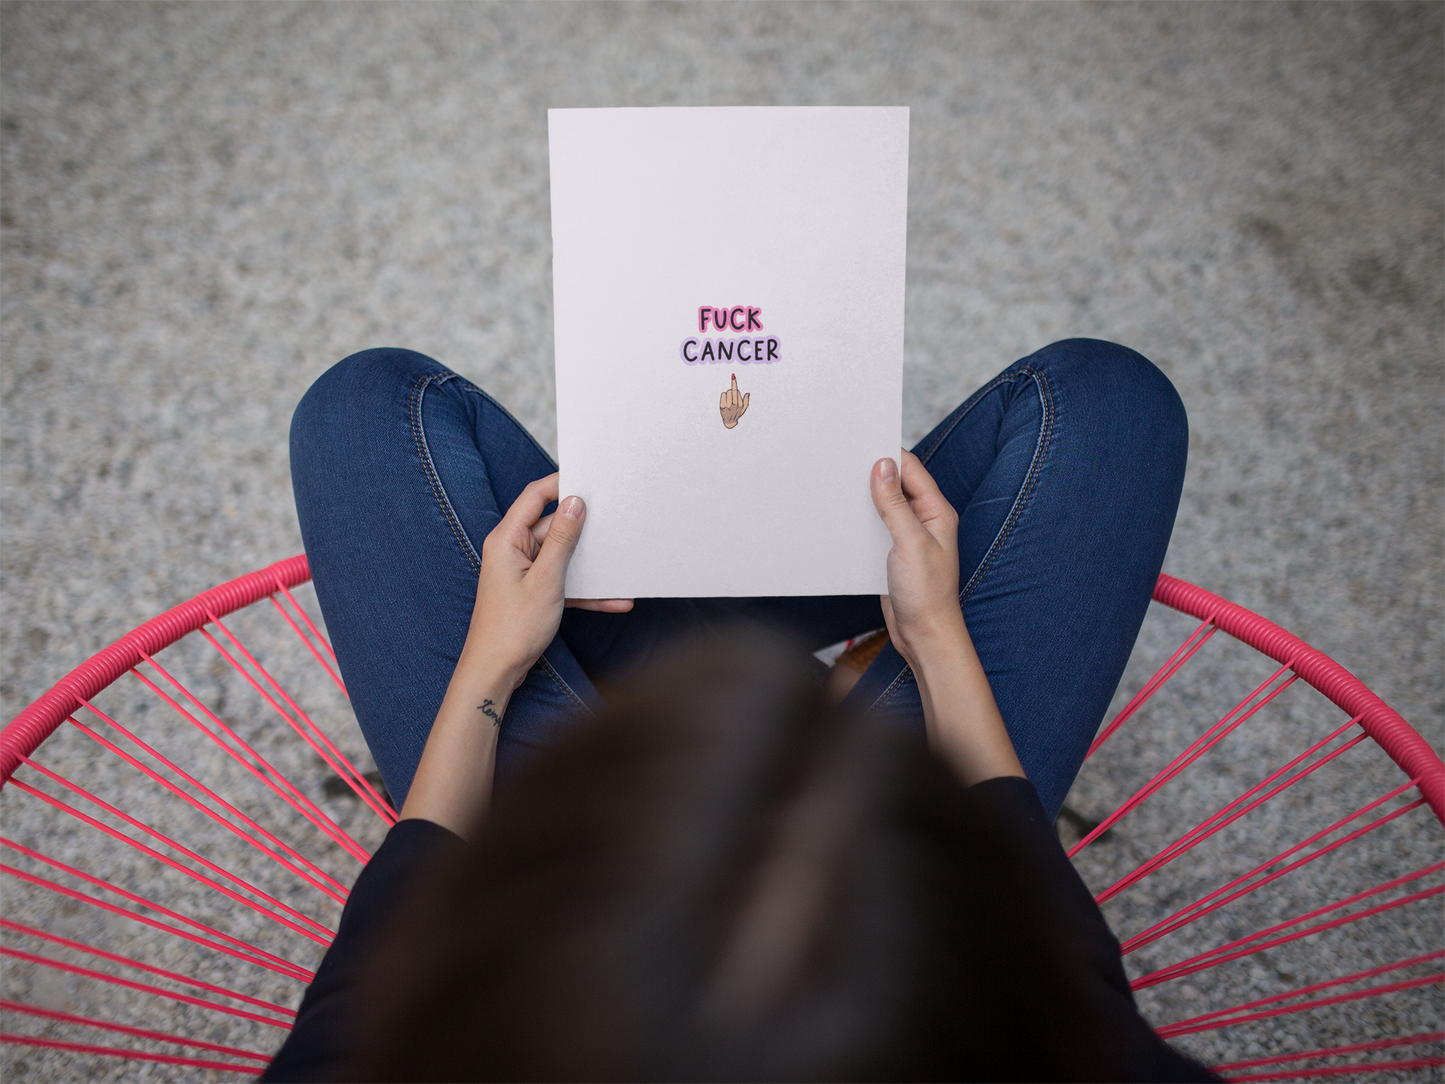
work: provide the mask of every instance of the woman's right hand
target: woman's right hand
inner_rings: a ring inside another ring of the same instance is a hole
[[[584,525],[586,510],[580,497],[567,496],[552,516],[542,517],[545,506],[558,498],[559,477],[556,473],[528,484],[484,542],[475,605],[467,636],[401,812],[402,818],[427,819],[463,836],[474,829],[489,801],[499,731],[511,697],[558,631],[564,607],[565,572]],[[631,600],[587,600],[592,608],[620,612],[631,608]]]
[[[880,599],[892,644],[916,671],[929,655],[955,650],[964,623],[959,602],[959,567],[957,547],[958,516],[920,460],[910,452],[900,451],[901,466],[888,458],[877,461],[871,475],[871,492],[877,510],[894,540],[887,561],[888,594]]]
[[[474,666],[494,669],[510,683],[509,693],[519,685],[557,633],[565,604],[613,612],[631,610],[632,600],[564,600],[565,573],[582,531],[586,509],[581,497],[569,496],[562,500],[555,514],[541,516],[546,503],[558,500],[559,475],[555,473],[529,483],[483,542],[475,605],[459,668]]]

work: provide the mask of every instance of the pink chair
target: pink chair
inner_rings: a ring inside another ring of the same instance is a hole
[[[62,1058],[66,1077],[102,1073],[107,1057],[173,1064],[178,1080],[204,1069],[256,1075],[277,1046],[330,937],[351,882],[396,815],[383,791],[354,761],[365,757],[330,647],[293,591],[310,578],[300,555],[216,587],[142,625],[77,667],[0,732],[0,777],[6,899],[0,942],[5,964],[3,1075],[26,1076],[25,1057]],[[1445,811],[1445,768],[1430,746],[1394,711],[1333,660],[1250,611],[1170,576],[1160,576],[1155,601],[1202,622],[1100,733],[1060,824],[1079,834],[1070,851],[1119,933],[1142,1009],[1162,1032],[1236,1081],[1394,1072],[1434,1079],[1442,1064],[1440,895],[1445,862],[1408,863],[1408,857],[1437,845]],[[1210,662],[1230,673],[1261,666],[1270,674],[1230,710],[1190,723],[1178,711],[1207,712],[1202,693],[1173,678],[1221,630],[1238,655]],[[1272,763],[1261,746],[1227,765],[1240,779],[1190,766],[1226,754],[1264,709],[1315,716],[1325,707],[1346,717],[1310,730]],[[1280,696],[1298,682],[1324,696],[1285,710]],[[1395,776],[1363,803],[1347,800],[1384,770]],[[1152,613],[1140,646],[1156,641],[1163,611]],[[125,788],[125,810],[98,797]],[[1386,944],[1409,949],[1397,959],[1378,958]],[[1163,752],[1176,736],[1183,752]]]

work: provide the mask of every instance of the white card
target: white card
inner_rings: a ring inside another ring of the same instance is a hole
[[[900,448],[909,110],[905,108],[725,108],[555,109],[549,111],[558,435],[562,493],[583,496],[589,513],[566,579],[568,597],[720,596],[874,594],[886,592],[887,532],[872,506],[868,477],[877,458],[898,456]]]

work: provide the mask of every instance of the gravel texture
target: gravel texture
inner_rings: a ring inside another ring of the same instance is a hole
[[[904,429],[912,440],[1005,364],[1057,338],[1083,334],[1121,341],[1151,357],[1175,382],[1191,415],[1191,462],[1167,570],[1257,610],[1336,657],[1440,747],[1445,709],[1445,483],[1445,5],[987,5],[43,4],[6,0],[0,7],[0,324],[4,395],[0,695],[6,720],[77,663],[142,620],[211,585],[301,549],[288,486],[287,425],[296,400],[328,365],[359,348],[397,344],[432,354],[490,391],[554,449],[546,107],[590,105],[909,104],[912,121]],[[1085,853],[1083,871],[1097,888],[1344,718],[1298,686],[1206,756],[1189,776]],[[1158,1022],[1442,946],[1438,898],[1143,994],[1140,1004]],[[1191,872],[1108,905],[1120,933],[1136,931],[1145,908],[1230,876],[1391,787],[1399,772],[1367,745],[1201,847]],[[1135,974],[1441,858],[1441,832],[1419,809],[1291,876],[1265,904],[1248,899],[1129,958]],[[1215,642],[1085,771],[1069,805],[1096,819],[1270,672],[1245,652]],[[1438,986],[1189,1037],[1180,1045],[1216,1063],[1329,1044],[1336,1035],[1387,1037],[1440,1029],[1445,1009]],[[204,702],[254,736],[368,844],[380,823],[345,797],[322,798],[326,769],[278,740],[259,703],[202,643],[175,652]],[[228,850],[227,835],[168,806],[76,731],[46,750],[47,762],[190,842]],[[6,997],[181,1029],[192,1015],[8,959],[0,978]],[[127,883],[152,883],[151,860],[111,853],[87,827],[56,836],[43,806],[8,786],[0,800],[6,833]],[[6,878],[4,912],[180,967],[194,952],[77,905],[55,903]],[[284,626],[239,617],[250,645],[345,747],[365,759],[342,701],[283,647]],[[195,1079],[194,1071],[4,1046],[4,1080]],[[213,893],[168,878],[164,897],[189,914],[216,914],[293,958],[314,961],[317,946],[233,914]],[[1163,611],[1152,616],[1120,693],[1120,705],[1194,625]],[[185,744],[159,705],[127,686],[111,693],[115,715]],[[295,998],[287,983],[217,957],[209,973],[263,997]],[[275,1032],[243,1021],[204,1025],[213,1042],[266,1050]],[[259,817],[275,802],[209,754]],[[82,1033],[7,1013],[0,1027],[75,1039]],[[314,838],[304,842],[343,879],[356,865]],[[238,867],[290,899],[293,888],[241,856]]]

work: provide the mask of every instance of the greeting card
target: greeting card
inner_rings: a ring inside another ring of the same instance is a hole
[[[589,515],[566,580],[569,597],[724,596],[883,593],[889,538],[871,503],[868,475],[876,459],[900,454],[909,113],[906,108],[726,108],[560,109],[549,110],[558,437],[562,492],[584,497]]]

